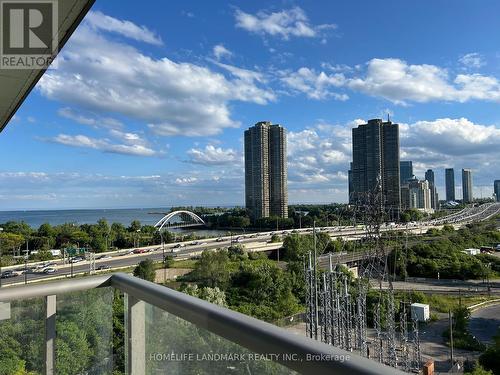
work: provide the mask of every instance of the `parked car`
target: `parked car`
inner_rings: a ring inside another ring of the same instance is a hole
[[[44,269],[43,272],[43,273],[48,274],[52,274],[56,272],[56,269],[51,267],[48,267]]]

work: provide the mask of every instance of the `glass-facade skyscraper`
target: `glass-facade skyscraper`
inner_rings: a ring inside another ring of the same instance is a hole
[[[494,183],[494,193],[496,197],[496,201],[499,202],[500,202],[500,180],[495,180]]]
[[[399,125],[389,121],[384,122],[380,119],[372,119],[366,123],[352,129],[352,145],[353,149],[352,176],[352,197],[351,202],[355,203],[363,198],[365,193],[375,192],[379,178],[384,202],[386,208],[394,213],[400,210],[401,203],[400,192],[400,167],[399,144]]]
[[[412,161],[400,161],[400,184],[402,185],[408,183],[408,181],[412,179],[413,177],[413,170]]]
[[[446,201],[455,201],[455,184],[454,169],[452,168],[448,168],[446,169],[445,170],[445,183],[446,197]]]
[[[253,220],[265,217],[276,216],[286,218],[288,213],[287,173],[286,130],[280,125],[274,125],[269,122],[259,122],[244,132],[245,176],[245,198],[246,206]]]
[[[437,189],[435,183],[435,177],[434,172],[432,169],[428,169],[425,173],[425,180],[428,181],[431,197],[431,205],[432,209],[438,209],[439,203]]]
[[[472,170],[470,169],[462,169],[462,183],[463,203],[472,203],[473,201],[473,195],[472,174]]]

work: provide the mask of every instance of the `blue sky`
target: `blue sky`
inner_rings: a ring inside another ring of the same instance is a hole
[[[430,1],[414,2],[388,1],[311,1],[241,2],[205,1],[131,2],[99,0],[60,54],[57,67],[47,72],[0,137],[0,209],[149,207],[186,204],[223,205],[243,204],[242,133],[246,128],[263,119],[284,125],[288,131],[289,196],[291,202],[344,202],[347,198],[347,171],[351,155],[351,128],[368,119],[388,116],[401,125],[401,160],[414,160],[415,175],[422,178],[427,167],[434,169],[442,198],[445,166],[456,168],[457,197],[461,197],[460,168],[472,168],[476,197],[492,195],[493,179],[500,179],[500,77],[499,22],[500,5],[497,1],[469,2]]]

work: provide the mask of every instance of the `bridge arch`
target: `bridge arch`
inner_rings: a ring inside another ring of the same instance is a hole
[[[190,218],[195,222],[189,225],[205,225],[205,224],[204,220],[194,213],[189,211],[183,210],[179,210],[181,211],[175,211],[171,212],[166,215],[160,220],[154,226],[160,230],[165,226],[170,224],[172,219],[176,217],[182,218],[183,216],[186,217],[186,216]]]

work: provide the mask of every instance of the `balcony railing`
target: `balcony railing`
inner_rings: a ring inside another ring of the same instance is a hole
[[[88,277],[0,289],[0,339],[7,340],[10,334],[20,345],[12,349],[23,353],[23,364],[36,373],[45,374],[56,374],[113,374],[113,363],[119,355],[112,335],[117,323],[113,321],[113,304],[121,301],[115,299],[115,290],[123,291],[125,344],[123,357],[125,374],[288,374],[297,372],[307,374],[403,374],[397,370],[360,356],[287,331],[281,328],[159,285],[121,273],[102,276]],[[0,358],[0,371],[3,363],[8,358]]]

